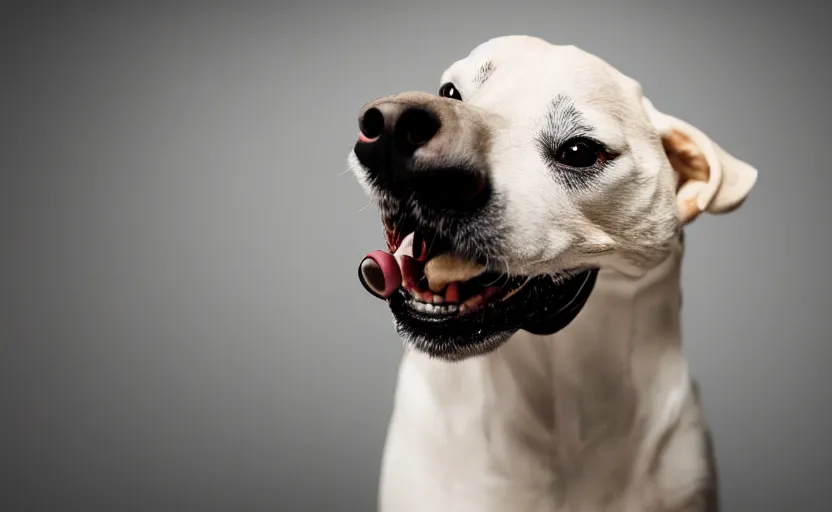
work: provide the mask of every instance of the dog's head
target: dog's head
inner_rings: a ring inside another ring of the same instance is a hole
[[[605,266],[632,275],[649,270],[668,256],[684,225],[702,212],[723,213],[739,207],[756,181],[757,171],[724,151],[699,130],[678,119],[659,112],[642,94],[641,86],[600,59],[571,46],[556,46],[532,37],[512,36],[488,40],[442,73],[438,95],[413,92],[373,100],[360,109],[358,142],[349,156],[350,168],[380,209],[391,258],[367,258],[359,271],[366,288],[389,301],[399,333],[415,348],[444,359],[460,359],[496,348],[519,329],[550,334],[564,327],[577,315],[593,288],[597,269]]]

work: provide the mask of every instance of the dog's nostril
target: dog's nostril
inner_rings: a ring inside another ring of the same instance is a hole
[[[359,122],[359,127],[363,135],[369,139],[374,139],[380,136],[384,129],[384,117],[380,110],[376,108],[371,108],[363,115]]]
[[[432,113],[426,110],[414,108],[406,111],[401,116],[396,127],[398,138],[403,144],[405,151],[412,151],[425,144],[433,138],[437,133],[441,126],[439,119]]]

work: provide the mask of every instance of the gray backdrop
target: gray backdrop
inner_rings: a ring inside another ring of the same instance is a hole
[[[641,81],[655,105],[700,127],[732,152],[759,167],[760,180],[747,204],[733,215],[700,219],[689,229],[684,282],[685,348],[702,387],[719,457],[726,511],[829,510],[830,447],[829,245],[829,9],[788,1],[777,5],[667,1],[347,1],[315,2],[140,5],[22,2],[0,6],[0,205],[2,284],[0,366],[0,511],[372,510],[400,348],[386,309],[359,286],[355,270],[363,254],[382,245],[380,224],[351,175],[342,175],[363,101],[412,88],[435,92],[443,67],[492,36],[521,33],[581,46]]]

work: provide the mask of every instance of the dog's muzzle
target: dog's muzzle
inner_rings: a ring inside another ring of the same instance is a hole
[[[399,334],[417,349],[442,358],[457,359],[494,349],[521,328],[536,334],[551,334],[568,325],[584,305],[595,283],[596,269],[568,269],[556,275],[528,276],[506,273],[488,265],[500,260],[502,238],[500,194],[492,188],[488,158],[493,135],[497,134],[501,119],[455,100],[422,93],[407,93],[371,101],[362,108],[359,118],[359,135],[353,151],[368,185],[373,188],[385,228],[387,249],[368,252],[357,269],[360,282],[370,294],[389,303]]]
[[[401,199],[414,193],[420,202],[427,206],[456,211],[482,204],[488,188],[487,144],[489,132],[484,121],[476,112],[457,101],[423,93],[406,93],[373,101],[363,106],[359,118],[359,136],[354,148],[356,158],[366,170],[368,181],[379,190]]]

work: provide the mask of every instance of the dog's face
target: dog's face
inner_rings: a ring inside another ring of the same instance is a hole
[[[600,59],[570,46],[556,46],[532,37],[512,36],[494,39],[477,47],[469,56],[452,64],[442,75],[438,94],[407,93],[374,100],[361,108],[359,139],[349,157],[350,168],[380,209],[390,252],[395,252],[404,277],[388,298],[400,335],[417,349],[447,359],[459,359],[494,349],[520,328],[540,333],[556,332],[575,318],[591,292],[598,267],[609,267],[634,276],[666,259],[684,224],[703,211],[728,212],[742,203],[756,179],[756,170],[728,155],[700,131],[677,119],[658,112],[643,95],[640,85]],[[363,268],[365,284],[373,279],[373,268]]]

